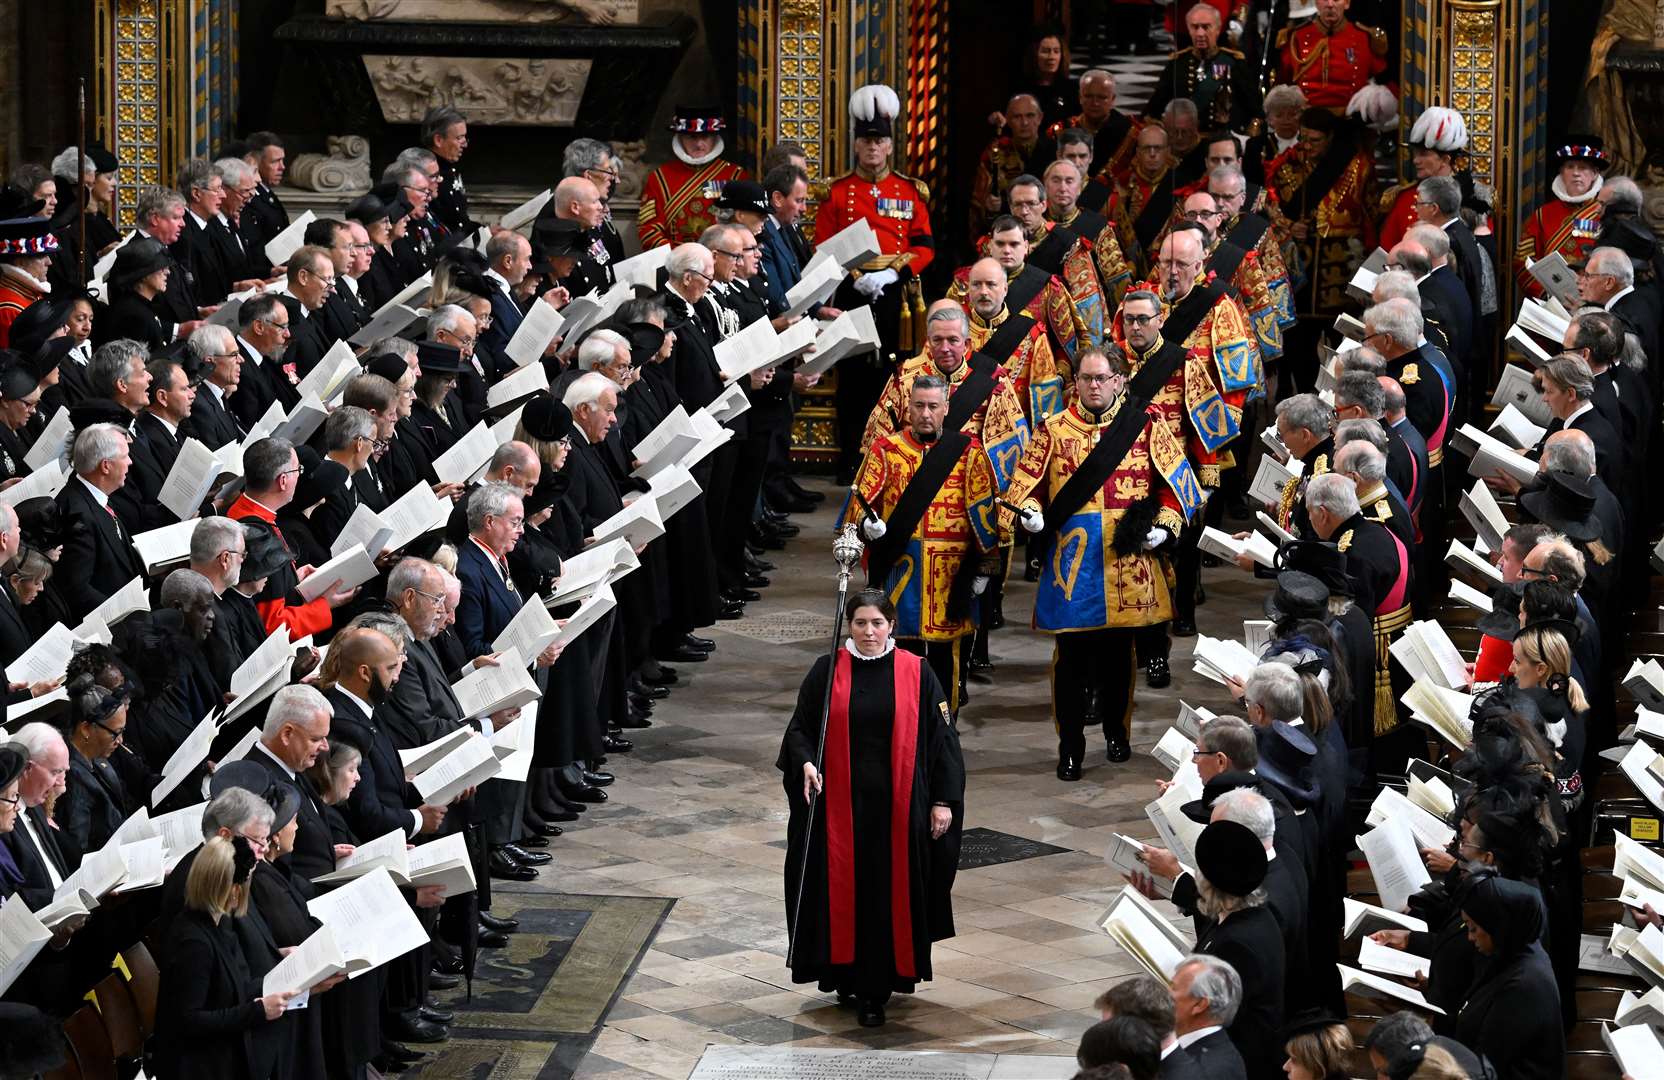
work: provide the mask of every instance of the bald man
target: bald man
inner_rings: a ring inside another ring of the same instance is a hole
[[[533,227],[533,236],[537,236],[539,224],[546,227],[556,220],[574,220],[582,230],[583,251],[570,272],[557,283],[573,297],[604,291],[615,282],[612,260],[603,238],[608,207],[597,186],[581,175],[561,180]],[[697,232],[689,240],[697,240]]]
[[[1005,130],[994,138],[983,150],[973,179],[970,210],[970,237],[981,236],[986,230],[988,222],[1006,207],[1007,194],[1013,181],[1024,175],[1038,175],[1055,155],[1055,142],[1040,138],[1042,112],[1039,102],[1030,94],[1017,94],[1010,99],[1005,110]]]

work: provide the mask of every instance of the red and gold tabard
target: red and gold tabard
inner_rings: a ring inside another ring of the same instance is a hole
[[[1002,367],[995,370],[996,386],[993,392],[966,424],[964,429],[977,438],[993,470],[998,488],[1003,491],[1030,435],[1030,430],[1008,370]],[[944,373],[927,354],[904,360],[887,382],[869,419],[862,440],[863,453],[869,452],[877,441],[906,429],[908,404],[914,379],[924,374],[947,379],[950,399],[970,374],[969,363],[961,363],[952,374]]]
[[[1065,130],[1073,128],[1085,131],[1093,137],[1093,166],[1102,163],[1092,177],[1083,177],[1083,182],[1088,179],[1097,179],[1113,188],[1112,171],[1124,169],[1135,151],[1137,135],[1146,123],[1155,122],[1117,111],[1113,115],[1127,121],[1128,126],[1115,146],[1101,146],[1100,141],[1106,138],[1102,126],[1093,126],[1082,113],[1054,123],[1046,129],[1045,138],[1054,143]]]
[[[1280,304],[1288,301],[1288,284],[1281,257],[1276,245],[1275,230],[1267,227],[1253,250],[1246,253],[1234,270],[1231,282],[1252,327],[1262,362],[1274,360],[1282,356],[1284,320]],[[1219,229],[1205,254],[1210,266],[1220,245],[1230,234],[1233,222]],[[1163,230],[1154,247],[1158,250],[1179,219],[1177,215]],[[1268,261],[1279,275],[1275,281],[1267,272]],[[1279,298],[1277,286],[1283,294]],[[1293,321],[1291,312],[1287,322]]]
[[[1102,341],[1102,329],[1095,338],[1077,306],[1068,286],[1059,275],[1052,275],[1049,282],[1025,307],[1022,312],[1035,320],[1048,334],[1054,359],[1060,358],[1068,364],[1081,349]],[[956,270],[946,296],[967,307],[969,265]],[[1026,264],[1007,272],[1008,283],[1022,272]]]
[[[1131,509],[1154,495],[1161,502],[1153,524],[1177,533],[1185,521],[1178,502],[1164,480],[1158,461],[1166,462],[1169,472],[1183,463],[1182,408],[1184,373],[1181,367],[1158,394],[1147,411],[1151,418],[1100,490],[1058,527],[1055,541],[1041,571],[1034,612],[1034,628],[1053,633],[1154,625],[1172,619],[1170,568],[1165,557],[1137,546],[1123,554],[1112,546],[1118,524]],[[1100,441],[1125,397],[1121,397],[1099,418],[1094,418],[1076,402],[1040,425],[1018,466],[1008,493],[1008,502],[1040,510],[1056,495]]]
[[[1524,222],[1515,255],[1516,281],[1529,295],[1540,299],[1544,294],[1541,284],[1526,270],[1525,259],[1539,260],[1558,251],[1570,265],[1581,265],[1598,244],[1603,208],[1594,191],[1581,202],[1570,202],[1557,196],[1537,208]]]
[[[1000,515],[993,473],[980,443],[974,437],[932,500],[882,587],[897,607],[896,637],[935,641],[950,641],[975,631],[975,603],[963,618],[952,619],[947,612],[954,582],[965,559],[977,559],[1000,546]],[[906,431],[878,438],[867,451],[853,486],[879,516],[888,519],[930,448]],[[864,509],[852,497],[846,507],[842,523],[859,523]]]
[[[1058,219],[1058,223],[1075,228],[1089,247],[1105,307],[1105,319],[1118,307],[1133,278],[1133,269],[1121,247],[1119,237],[1112,221],[1103,215],[1096,215],[1094,220],[1102,218],[1105,223],[1096,228],[1096,235],[1087,235],[1081,231],[1083,225],[1081,211],[1077,208]]]
[[[1376,243],[1372,197],[1373,159],[1360,152],[1349,160],[1326,192],[1306,191],[1306,183],[1314,168],[1296,144],[1267,164],[1267,185],[1276,193],[1278,211],[1273,220],[1281,239],[1292,244],[1308,278],[1293,301],[1299,315],[1330,317],[1348,308],[1349,300],[1346,287]],[[1302,220],[1307,226],[1305,239],[1295,238],[1291,227]]]
[[[748,178],[746,171],[738,166],[719,159],[700,165],[690,165],[677,158],[661,165],[649,175],[643,185],[638,216],[638,231],[643,249],[694,242],[717,220],[713,206],[727,181]]]
[[[1328,109],[1338,114],[1344,111],[1354,94],[1373,78],[1383,74],[1387,67],[1388,41],[1385,32],[1343,19],[1332,34],[1315,21],[1288,33],[1283,41],[1277,82],[1296,84],[1304,93],[1310,106]]]
[[[1031,325],[1026,338],[1000,363],[1010,377],[1031,432],[1045,419],[1065,407],[1068,388],[1056,362],[1043,327],[1037,321]],[[974,312],[968,311],[972,352],[979,350],[1010,315],[1008,309],[1002,308],[992,321],[985,321]]]

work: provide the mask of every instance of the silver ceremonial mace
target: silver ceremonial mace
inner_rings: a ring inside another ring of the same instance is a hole
[[[834,540],[832,551],[838,566],[838,590],[829,651],[829,659],[814,765],[819,776],[822,769],[833,679],[833,670],[843,635],[843,613],[853,569],[859,563],[864,547],[854,524],[846,524]],[[788,968],[792,967],[797,940],[815,815],[818,800],[814,792],[809,797],[798,883],[790,927],[790,938],[786,960]]]

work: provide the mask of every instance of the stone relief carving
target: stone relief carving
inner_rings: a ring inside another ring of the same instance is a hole
[[[327,137],[328,154],[306,153],[297,155],[289,166],[287,180],[292,185],[320,192],[362,192],[371,186],[370,144],[368,138],[352,135]]]
[[[362,57],[385,119],[391,123],[416,123],[435,105],[450,104],[466,113],[471,123],[490,125],[572,126],[591,70],[591,60],[384,56],[366,55]]]
[[[360,20],[391,20],[465,22],[545,22],[570,21],[601,25],[628,25],[639,21],[639,0],[327,0],[325,11],[327,16]]]
[[[651,168],[643,161],[647,148],[646,140],[628,141],[615,141],[611,143],[619,177],[612,195],[613,202],[639,202],[644,181]]]

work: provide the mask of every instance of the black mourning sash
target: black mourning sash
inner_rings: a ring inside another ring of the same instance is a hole
[[[998,385],[994,374],[999,364],[992,358],[979,353],[969,358],[970,373],[953,393],[941,434],[924,456],[886,522],[886,534],[868,546],[868,581],[870,586],[882,588],[891,570],[899,560],[914,531],[950,473],[970,445],[972,437],[962,427],[988,399]]]
[[[1171,214],[1174,206],[1173,193],[1173,173],[1170,168],[1152,190],[1142,210],[1134,222],[1133,228],[1141,252],[1146,252],[1152,247]]]
[[[1098,212],[1080,207],[1077,201],[1077,217],[1067,226],[1079,235],[1093,242],[1099,238],[1108,224],[1107,218]]]
[[[1244,212],[1216,250],[1209,268],[1215,270],[1217,279],[1228,281],[1232,279],[1247,253],[1256,249],[1270,223],[1267,219],[1256,214]]]
[[[1067,226],[1055,225],[1048,233],[1047,237],[1029,253],[1023,270],[1009,281],[1006,306],[1011,313],[1023,312],[1054,276],[1060,273],[1063,261],[1079,239],[1076,233]]]
[[[1090,212],[1101,215],[1104,208],[1107,204],[1111,193],[1111,187],[1098,180],[1091,180],[1083,188],[1077,202],[1077,207],[1084,212]]]
[[[1120,465],[1149,419],[1145,409],[1184,361],[1188,352],[1183,344],[1227,289],[1220,279],[1207,286],[1196,288],[1170,312],[1163,329],[1164,338],[1171,331],[1161,350],[1135,373],[1124,391],[1121,407],[1100,440],[1049,503],[1035,550],[1048,554],[1059,527],[1086,504]]]

